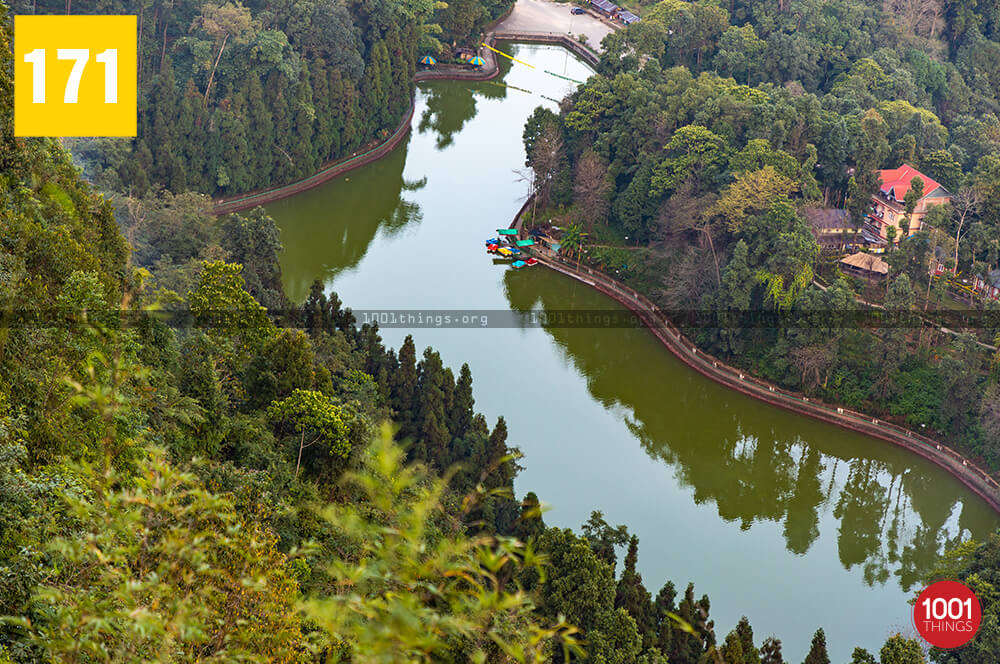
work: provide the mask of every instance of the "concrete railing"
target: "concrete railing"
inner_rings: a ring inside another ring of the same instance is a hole
[[[565,34],[558,33],[514,32],[495,32],[494,36],[497,40],[525,42],[530,43],[559,44],[569,50],[595,68],[599,63],[600,56],[588,47]]]
[[[355,153],[350,157],[326,163],[315,173],[307,177],[285,185],[261,189],[231,197],[216,200],[213,205],[213,213],[218,216],[249,209],[291,196],[315,187],[336,177],[359,167],[376,161],[394,149],[407,135],[412,122],[415,101],[408,112],[390,137],[361,153]]]

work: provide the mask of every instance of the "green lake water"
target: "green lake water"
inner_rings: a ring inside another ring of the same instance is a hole
[[[802,661],[815,628],[824,627],[834,663],[847,662],[855,645],[877,651],[888,634],[911,631],[908,602],[943,548],[963,538],[981,538],[1000,524],[997,515],[956,480],[928,462],[891,445],[783,411],[722,388],[683,366],[645,330],[509,324],[511,311],[619,309],[616,303],[583,285],[539,266],[518,271],[493,263],[482,243],[509,223],[528,191],[517,171],[524,168],[523,123],[534,108],[566,94],[572,84],[543,72],[547,70],[583,81],[590,70],[557,47],[509,45],[537,70],[507,63],[501,80],[531,94],[491,84],[441,81],[420,86],[411,136],[387,158],[268,208],[281,228],[283,274],[288,295],[301,302],[314,278],[321,277],[364,322],[372,311],[423,312],[424,319],[484,312],[492,322],[484,327],[382,327],[382,337],[395,348],[412,332],[419,351],[431,344],[455,370],[465,361],[472,367],[476,405],[493,422],[500,413],[507,418],[511,442],[525,454],[516,486],[519,496],[532,489],[550,507],[546,523],[577,528],[598,508],[612,524],[625,523],[640,537],[639,569],[653,595],[669,579],[682,591],[689,580],[710,597],[719,641],[746,613],[759,641],[772,634],[783,640],[786,662]]]

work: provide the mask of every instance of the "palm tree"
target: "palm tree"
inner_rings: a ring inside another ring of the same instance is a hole
[[[561,246],[571,253],[575,252],[577,259],[577,269],[579,269],[579,265],[583,248],[588,237],[588,233],[582,231],[579,223],[571,223],[564,231],[561,240]]]

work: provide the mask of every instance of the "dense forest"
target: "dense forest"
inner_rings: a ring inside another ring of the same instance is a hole
[[[997,302],[959,302],[948,295],[948,279],[933,276],[939,263],[967,279],[997,269],[1000,254],[1000,6],[996,2],[935,0],[729,2],[666,0],[643,4],[643,21],[608,36],[598,73],[562,103],[559,114],[539,107],[523,132],[538,196],[537,220],[561,226],[569,259],[609,270],[691,325],[689,334],[705,349],[760,376],[813,397],[880,416],[943,438],[997,470],[1000,466],[1000,378],[996,315],[963,334],[943,332],[935,317],[948,307],[997,310]],[[823,252],[803,209],[826,206],[848,210],[850,225],[859,230],[879,184],[878,169],[916,166],[955,195],[951,204],[933,207],[924,221],[931,227],[889,246],[886,282],[868,283],[837,268],[841,253]],[[928,323],[874,327],[858,323],[864,300],[894,311],[921,313]],[[748,313],[774,314],[758,325]]]
[[[501,417],[492,425],[476,412],[469,366],[452,371],[430,347],[420,354],[410,337],[395,351],[317,281],[304,304],[290,304],[282,293],[275,222],[261,210],[215,218],[205,193],[233,191],[309,171],[279,170],[307,154],[314,164],[338,153],[322,140],[335,136],[340,152],[352,149],[345,117],[354,117],[355,146],[391,127],[409,104],[410,79],[367,73],[382,55],[460,38],[501,8],[471,1],[450,4],[381,2],[216,4],[203,2],[98,3],[99,11],[131,10],[141,15],[144,104],[138,141],[79,142],[91,181],[85,181],[59,140],[13,138],[9,16],[0,4],[0,282],[0,612],[0,662],[383,662],[420,661],[777,664],[785,661],[777,637],[756,638],[747,619],[717,637],[707,597],[668,582],[653,596],[637,571],[638,538],[595,511],[579,532],[545,526],[537,495],[513,496],[518,454]],[[994,661],[1000,604],[991,589],[998,540],[966,545],[942,561],[943,570],[969,580],[984,602],[984,636],[941,662]],[[918,642],[895,634],[876,655],[857,649],[851,664],[919,664],[926,660]],[[270,164],[235,156],[217,134],[243,122],[247,139],[258,140],[272,121]],[[356,36],[355,51],[324,51],[324,29]],[[830,664],[822,629],[815,633],[805,664]],[[38,11],[78,11],[81,3],[38,2]],[[363,104],[389,91],[376,120]],[[255,106],[248,95],[261,72],[262,101]],[[275,122],[284,108],[288,144]],[[540,117],[540,127],[562,126],[557,117]],[[580,156],[569,147],[557,156],[569,163]],[[330,28],[328,20],[355,26],[354,32]],[[648,60],[641,76],[663,73]],[[586,139],[563,128],[567,141]],[[645,87],[623,80],[638,95]]]
[[[258,0],[218,3],[201,0],[106,0],[72,3],[61,0],[13,0],[13,13],[65,14],[70,13],[135,14],[139,21],[139,116],[137,140],[111,139],[78,140],[72,149],[91,180],[106,190],[123,190],[138,196],[163,186],[176,194],[187,189],[211,195],[233,194],[292,181],[313,173],[321,163],[351,154],[372,141],[389,135],[409,110],[413,93],[413,76],[419,52],[448,52],[452,43],[465,41],[509,6],[505,0],[462,0],[445,4],[432,1]]]

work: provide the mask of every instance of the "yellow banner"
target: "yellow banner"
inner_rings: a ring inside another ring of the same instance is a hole
[[[19,15],[14,17],[14,136],[136,136],[137,125],[137,16],[82,15],[76,16],[41,15]]]

